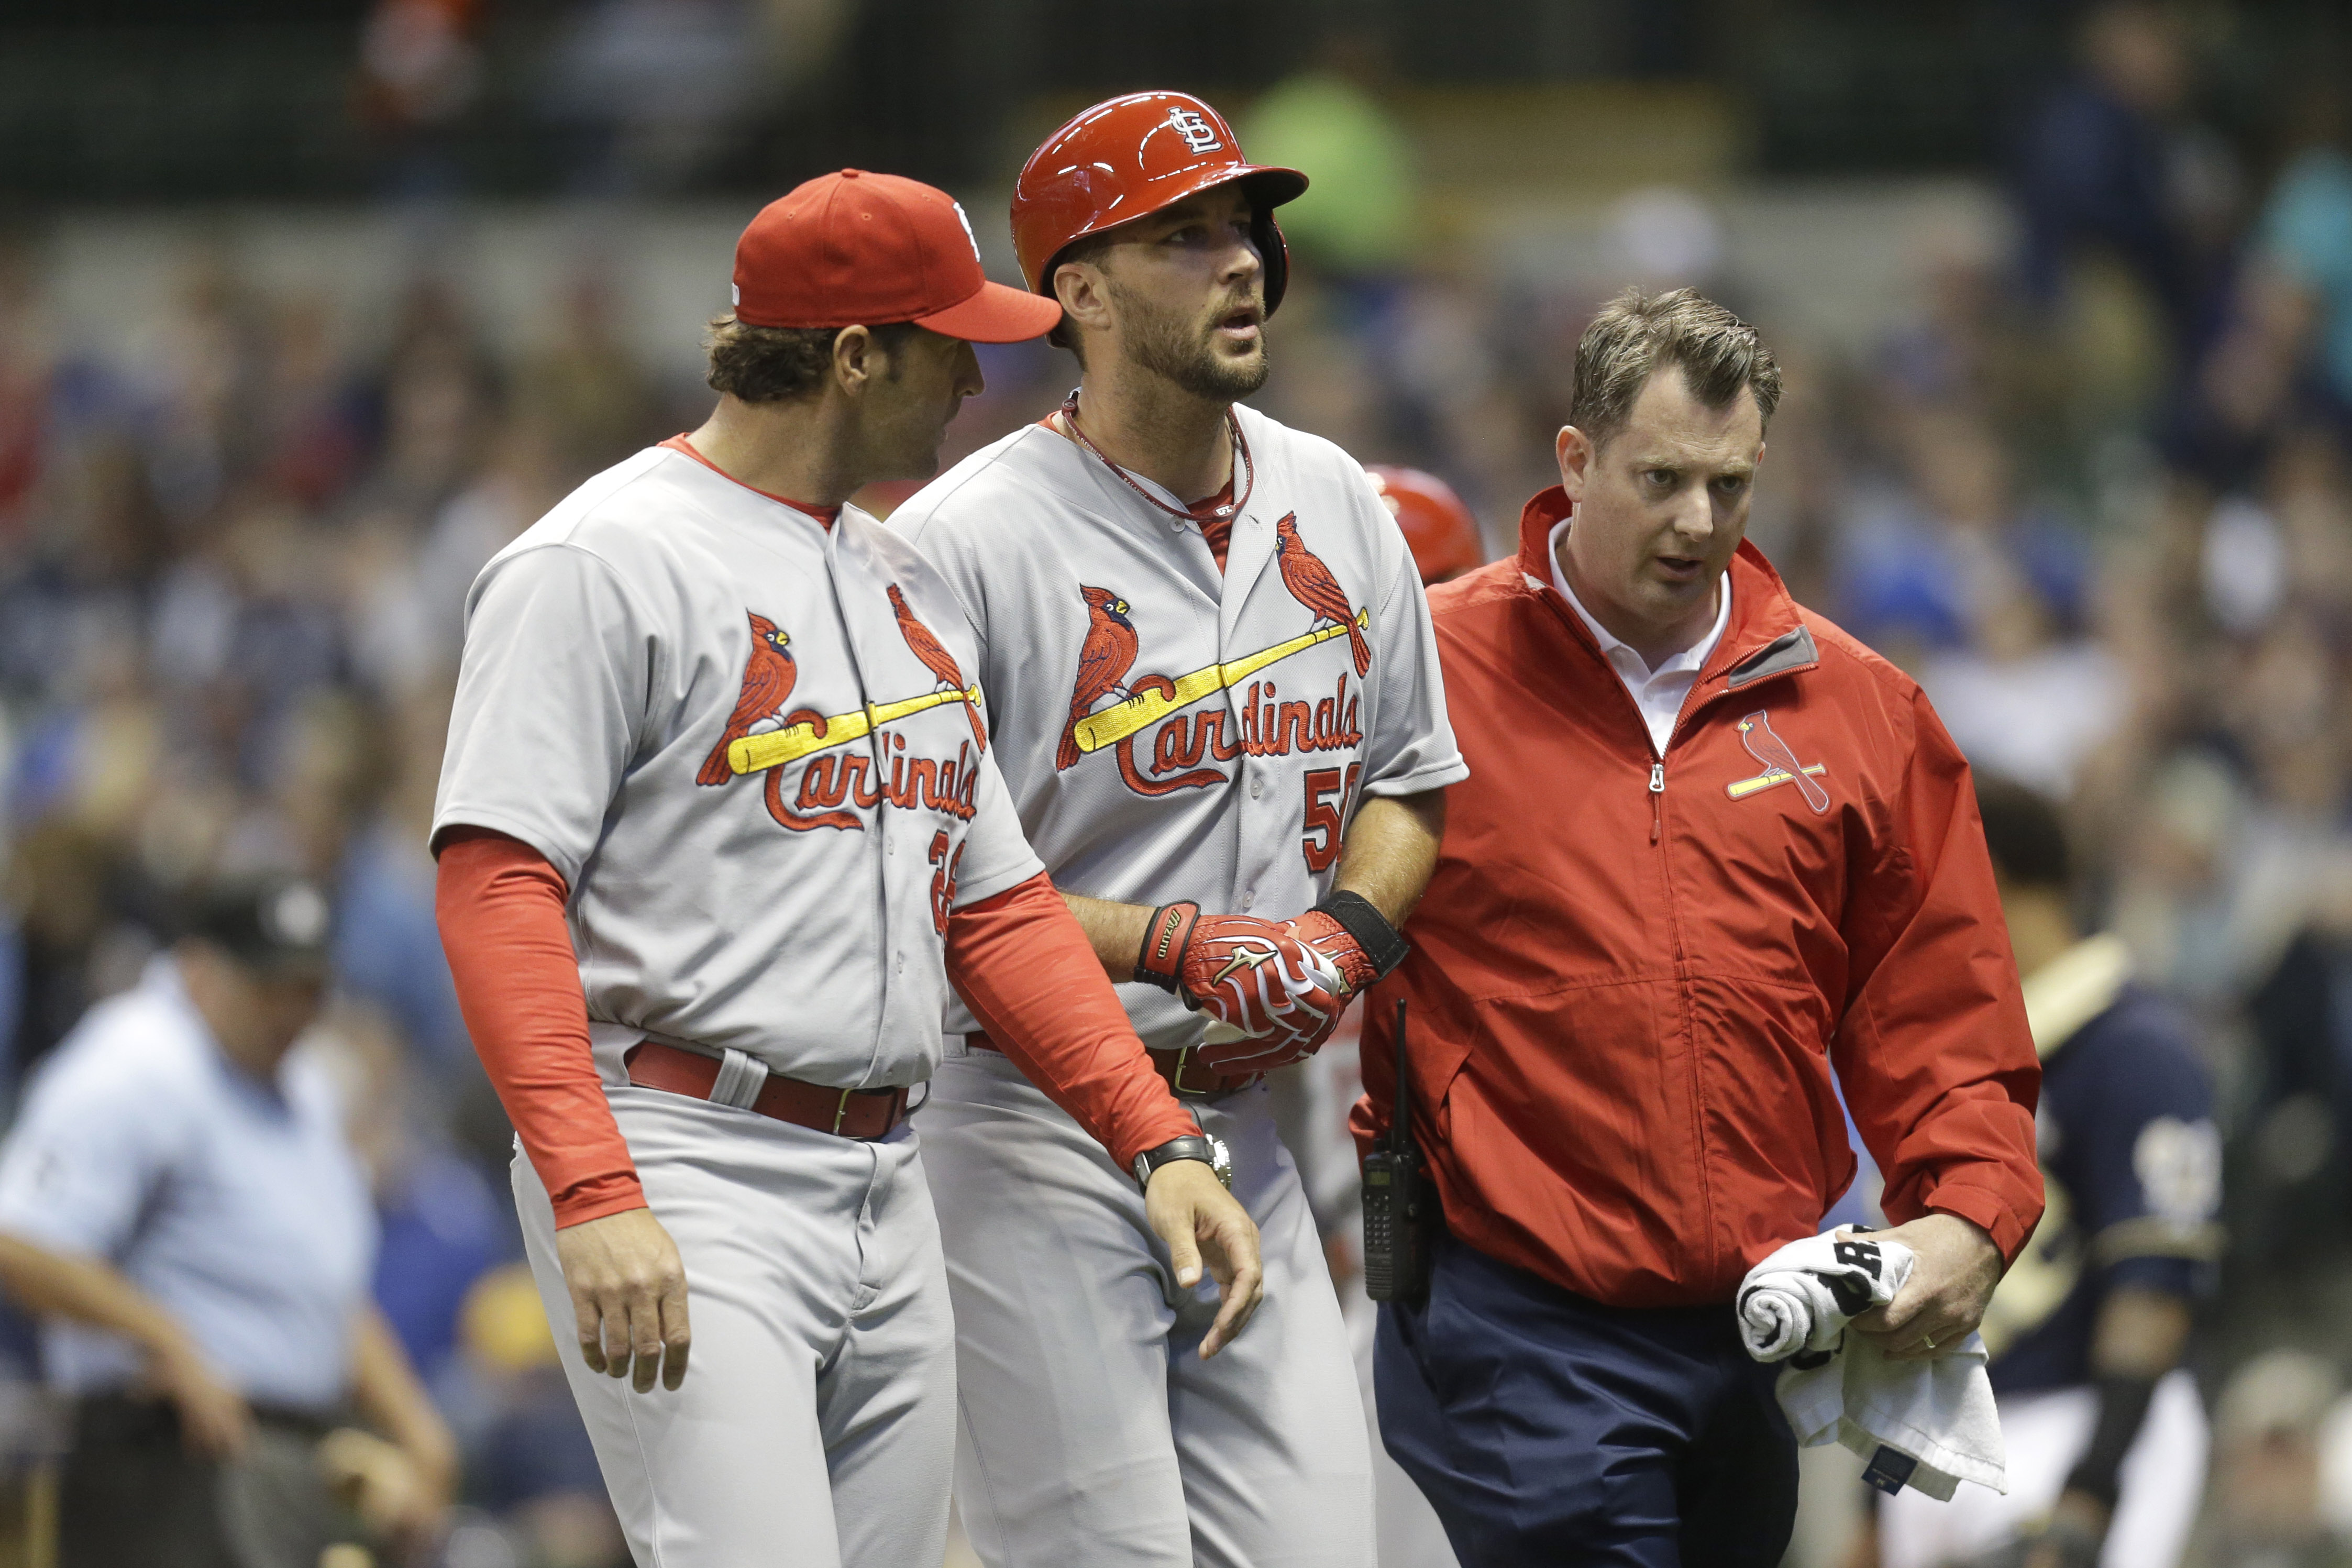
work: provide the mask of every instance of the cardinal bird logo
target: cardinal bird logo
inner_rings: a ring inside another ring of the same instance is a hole
[[[1088,716],[1096,703],[1108,693],[1118,692],[1123,699],[1131,695],[1124,683],[1139,653],[1139,637],[1129,616],[1129,603],[1108,589],[1084,585],[1079,590],[1088,612],[1088,627],[1080,651],[1068,720],[1062,733],[1056,757],[1057,772],[1076,766],[1083,755],[1075,734],[1076,725]]]
[[[1793,750],[1770,727],[1767,710],[1759,710],[1740,720],[1738,727],[1747,751],[1765,767],[1763,773],[1727,784],[1726,795],[1738,801],[1760,791],[1790,783],[1797,784],[1809,807],[1817,815],[1825,814],[1832,801],[1827,790],[1817,779],[1826,772],[1826,763],[1801,764]]]
[[[955,658],[911,609],[898,585],[893,582],[887,589],[902,637],[918,659],[933,674],[937,680],[961,694],[969,689]],[[976,707],[968,700],[963,703],[978,750],[985,752],[986,739]]]
[[[789,649],[790,636],[763,616],[747,612],[751,634],[751,649],[746,662],[740,696],[723,734],[697,773],[697,784],[707,786],[725,784],[733,775],[728,755],[730,746],[765,721],[776,718],[792,694],[797,679],[797,666]]]
[[[724,732],[697,773],[697,784],[707,786],[724,785],[735,775],[728,754],[735,742],[763,729],[783,729],[805,722],[821,738],[830,727],[830,721],[816,710],[805,708],[783,713],[797,679],[797,664],[788,650],[791,637],[767,617],[746,611],[752,638],[739,697]],[[781,796],[781,768],[765,769],[764,802],[776,822],[797,832],[827,826],[857,831],[863,826],[853,813],[837,810],[805,818],[791,811]]]
[[[1315,614],[1316,622],[1328,621],[1346,628],[1352,650],[1356,673],[1360,679],[1368,674],[1370,661],[1368,641],[1356,625],[1355,613],[1346,595],[1326,564],[1304,544],[1292,512],[1283,516],[1276,524],[1277,558],[1281,576],[1290,595]]]

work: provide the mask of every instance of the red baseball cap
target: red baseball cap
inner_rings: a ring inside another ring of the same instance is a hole
[[[908,178],[851,169],[811,180],[763,208],[745,229],[736,247],[733,300],[736,319],[751,325],[781,328],[824,328],[912,322],[944,335],[981,342],[1010,342],[1039,337],[1059,322],[1058,301],[987,280],[973,232],[959,204],[943,192]]]

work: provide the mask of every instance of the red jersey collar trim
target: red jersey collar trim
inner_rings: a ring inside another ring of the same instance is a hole
[[[1801,613],[1777,571],[1752,541],[1743,540],[1727,573],[1733,577],[1732,607],[1728,624],[1699,678],[1703,683],[1735,666],[1802,625]],[[1548,546],[1553,527],[1572,514],[1573,507],[1560,486],[1553,486],[1530,498],[1522,509],[1519,565],[1524,580],[1533,580],[1529,592],[1551,592],[1553,571]]]
[[[658,443],[661,448],[680,453],[731,483],[815,520],[829,531],[843,509],[839,505],[822,507],[801,501],[749,485],[720,468],[693,447],[686,434],[682,433]]]

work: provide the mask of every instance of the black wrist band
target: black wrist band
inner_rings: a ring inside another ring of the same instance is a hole
[[[1378,977],[1384,978],[1400,964],[1410,951],[1410,945],[1373,904],[1356,891],[1342,891],[1332,893],[1314,907],[1314,911],[1329,915],[1355,940],[1371,963]]]
[[[1133,969],[1134,980],[1156,986],[1173,994],[1183,995],[1180,981],[1185,953],[1201,910],[1198,904],[1188,900],[1165,905],[1152,910]]]
[[[2097,1415],[2090,1445],[2067,1479],[2064,1489],[2095,1498],[2112,1511],[2118,1497],[2120,1467],[2140,1431],[2158,1381],[2147,1377],[2109,1374],[2094,1378],[2097,1394]]]
[[[1221,1184],[1230,1190],[1232,1179],[1230,1155],[1221,1142],[1211,1135],[1196,1133],[1179,1136],[1153,1149],[1142,1152],[1134,1158],[1131,1173],[1139,1189],[1148,1193],[1150,1180],[1160,1167],[1179,1161],[1191,1160],[1207,1163]]]

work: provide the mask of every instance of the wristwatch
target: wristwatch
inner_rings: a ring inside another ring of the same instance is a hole
[[[1131,1168],[1139,1190],[1147,1191],[1151,1176],[1161,1165],[1179,1161],[1199,1161],[1209,1164],[1223,1186],[1231,1190],[1233,1169],[1229,1149],[1223,1140],[1206,1133],[1184,1134],[1136,1155]]]

